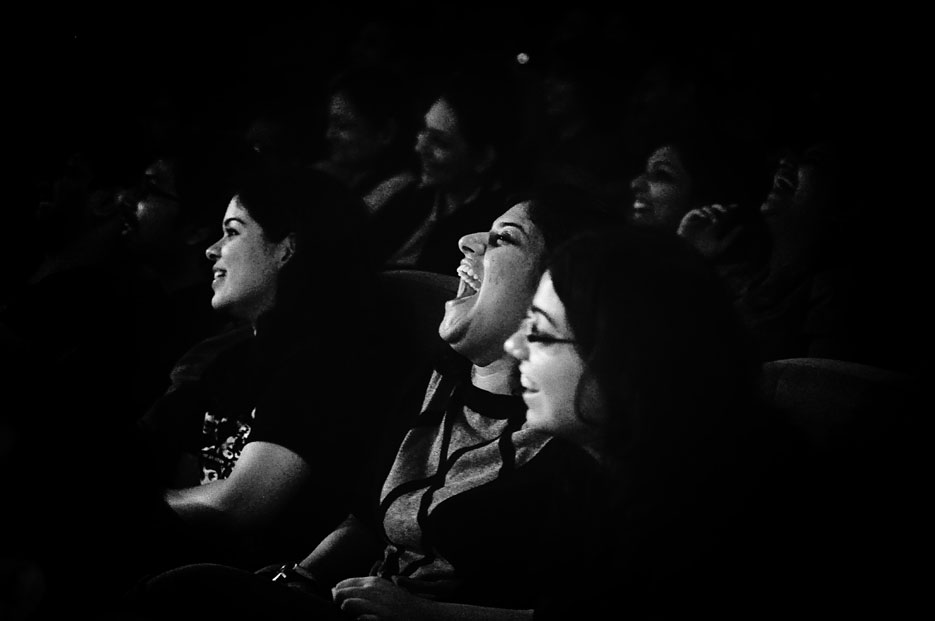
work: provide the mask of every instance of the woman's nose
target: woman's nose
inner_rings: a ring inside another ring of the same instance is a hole
[[[220,252],[219,247],[221,242],[219,241],[209,246],[206,250],[206,255],[207,259],[213,262],[220,258]]]
[[[504,349],[507,354],[519,360],[525,360],[528,356],[528,350],[523,325],[504,342]]]
[[[486,247],[486,233],[474,233],[463,236],[459,241],[459,247],[465,256],[478,255],[484,254]]]
[[[426,131],[422,130],[417,133],[414,148],[415,152],[420,155],[423,155],[428,152],[429,144],[428,135]]]

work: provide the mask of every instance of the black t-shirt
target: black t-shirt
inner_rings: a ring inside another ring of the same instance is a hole
[[[173,385],[140,421],[140,430],[149,449],[141,458],[140,468],[163,486],[190,486],[228,477],[246,443],[261,441],[279,445],[299,455],[308,466],[312,477],[284,517],[257,542],[261,557],[250,555],[244,563],[259,563],[315,545],[350,512],[350,500],[362,466],[368,458],[379,428],[374,419],[380,414],[367,405],[369,396],[354,397],[357,380],[337,352],[325,373],[320,367],[320,353],[313,338],[297,334],[293,342],[272,345],[259,340],[247,325],[202,342],[179,361],[172,375]],[[179,457],[185,453],[199,457],[201,473],[192,473],[198,480],[176,480]]]

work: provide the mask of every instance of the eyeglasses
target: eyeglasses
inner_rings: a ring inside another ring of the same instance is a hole
[[[576,339],[563,338],[555,337],[533,331],[534,324],[532,318],[526,317],[522,323],[519,332],[528,343],[538,343],[546,346],[558,344],[572,344],[576,343]]]

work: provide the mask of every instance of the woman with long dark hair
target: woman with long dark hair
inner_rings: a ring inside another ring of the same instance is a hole
[[[599,464],[601,474],[589,485],[574,491],[580,499],[555,526],[556,562],[543,578],[544,594],[536,618],[597,618],[604,615],[638,618],[677,618],[686,613],[718,612],[721,617],[750,612],[757,618],[773,610],[774,603],[756,598],[777,593],[775,580],[787,566],[781,552],[792,531],[774,530],[788,510],[781,482],[793,471],[774,476],[796,442],[759,402],[756,392],[757,366],[719,278],[687,244],[671,234],[636,228],[586,235],[563,246],[550,261],[523,325],[504,345],[518,359],[529,426],[577,443]]]

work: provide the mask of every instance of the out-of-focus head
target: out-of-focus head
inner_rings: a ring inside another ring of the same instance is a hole
[[[529,424],[625,461],[641,451],[667,450],[709,436],[721,425],[733,401],[747,385],[753,367],[732,307],[719,279],[696,253],[674,236],[650,229],[613,229],[585,234],[563,245],[552,257],[534,300],[527,323],[504,346],[519,359],[529,409]],[[536,335],[571,340],[567,343],[536,342]]]
[[[508,156],[517,138],[519,122],[515,87],[509,80],[497,77],[496,72],[489,76],[481,75],[477,72],[463,72],[455,75],[440,89],[440,93],[424,116],[422,129],[418,135],[415,149],[421,163],[422,185],[444,189],[463,189],[479,183],[485,176],[493,174]]]
[[[511,199],[511,207],[493,223],[490,231],[467,234],[458,242],[465,256],[457,270],[461,282],[457,296],[446,304],[445,314],[439,328],[440,336],[458,352],[481,367],[504,357],[502,343],[517,327],[525,314],[537,286],[549,252],[576,232],[598,228],[611,219],[607,209],[584,191],[563,186],[542,189]]]
[[[689,123],[686,127],[675,126],[657,135],[642,172],[631,181],[630,185],[633,201],[631,219],[638,224],[656,227],[674,232],[687,212],[699,207],[716,203],[745,205],[751,200],[755,179],[744,161],[754,159],[756,154],[745,152],[749,147],[725,134],[719,134],[717,129],[699,127],[700,123]]]
[[[170,246],[178,226],[182,205],[176,182],[176,162],[168,158],[159,158],[146,168],[138,187],[126,191],[122,196],[124,208],[124,224],[122,232],[123,238],[130,249],[142,255],[148,255]]]
[[[838,154],[831,143],[816,143],[801,149],[786,149],[780,157],[775,169],[768,195],[760,208],[765,217],[770,217],[793,213],[818,217],[826,216],[833,209],[838,198],[838,189],[837,184],[840,174]]]
[[[136,185],[126,188],[119,193],[123,221],[121,233],[124,245],[137,257],[157,266],[176,260],[187,251],[186,247],[197,247],[209,238],[210,232],[230,198],[227,153],[224,149],[189,143],[179,143],[152,157]]]
[[[645,170],[630,183],[634,199],[631,216],[634,222],[644,225],[676,230],[683,216],[694,207],[697,202],[693,196],[693,177],[684,165],[677,149],[669,144],[655,150],[646,161]]]
[[[412,129],[407,98],[412,97],[402,76],[388,67],[368,66],[350,70],[337,76],[330,84],[328,118],[325,137],[330,147],[330,159],[333,164],[350,168],[368,166],[378,159],[391,154],[405,161],[404,151],[408,151],[409,145],[404,143]]]

